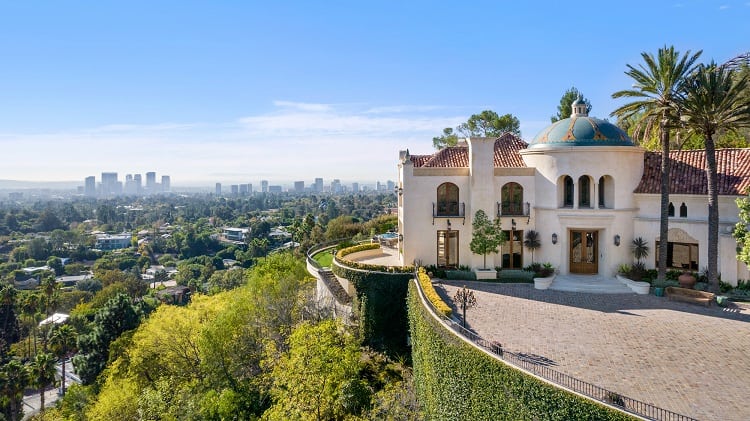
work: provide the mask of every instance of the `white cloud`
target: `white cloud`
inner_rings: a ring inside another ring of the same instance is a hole
[[[280,183],[295,180],[311,180],[315,177],[364,182],[397,178],[396,163],[399,149],[430,151],[432,137],[444,127],[452,127],[465,120],[465,116],[448,117],[412,110],[408,113],[383,115],[367,112],[367,107],[357,110],[352,106],[338,106],[277,101],[270,113],[249,116],[221,124],[193,123],[167,123],[150,125],[130,124],[114,124],[63,132],[36,134],[0,134],[0,147],[4,152],[4,165],[0,167],[0,179],[41,180],[80,180],[89,175],[99,176],[102,171],[117,171],[122,179],[125,174],[151,171],[172,176],[173,185],[243,182],[257,183],[261,178]]]
[[[721,5],[720,7],[719,5],[719,10],[726,10],[730,8],[730,6],[728,5]]]

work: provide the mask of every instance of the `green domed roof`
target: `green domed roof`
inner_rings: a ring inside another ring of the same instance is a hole
[[[585,112],[574,113],[570,118],[559,120],[540,132],[529,145],[529,149],[539,146],[548,145],[553,146],[635,146],[631,138],[621,129],[612,123],[598,118],[589,117]],[[573,107],[579,105],[574,103]]]

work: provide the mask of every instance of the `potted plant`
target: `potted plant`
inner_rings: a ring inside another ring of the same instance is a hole
[[[498,253],[498,247],[505,243],[506,239],[501,227],[500,219],[496,218],[492,222],[488,217],[486,213],[480,209],[475,213],[472,225],[472,239],[470,243],[470,250],[474,253],[483,255],[483,268],[475,270],[476,276],[478,280],[483,279],[496,279],[498,273],[493,269],[487,269],[486,259],[487,253]]]
[[[685,271],[677,278],[681,288],[693,289],[697,281],[697,279],[693,273]]]
[[[534,279],[534,287],[541,290],[549,288],[555,277],[555,269],[551,263],[544,263],[535,274]]]

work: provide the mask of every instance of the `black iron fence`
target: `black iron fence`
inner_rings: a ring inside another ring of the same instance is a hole
[[[416,279],[415,283],[423,301],[434,316],[440,319],[457,334],[462,336],[483,349],[493,354],[507,363],[564,388],[582,395],[594,400],[605,403],[628,413],[641,417],[653,420],[674,421],[698,421],[691,417],[683,415],[619,394],[615,392],[573,377],[555,370],[533,356],[519,353],[504,351],[501,344],[495,341],[490,341],[465,328],[456,320],[446,316],[436,310],[430,301],[426,299],[419,283]]]

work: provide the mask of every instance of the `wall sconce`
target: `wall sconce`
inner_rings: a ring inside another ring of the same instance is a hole
[[[516,223],[515,219],[512,219],[511,222],[512,230],[515,230],[516,228]]]
[[[557,244],[558,238],[557,234],[555,233],[553,233],[552,236],[552,244]]]
[[[451,222],[448,218],[447,223],[447,230],[450,231],[451,229]]]
[[[398,238],[399,240],[399,242],[403,242],[404,238],[403,234],[399,234]]]
[[[399,187],[396,188],[396,191],[399,196],[401,196],[403,193],[403,188],[399,186]]]
[[[614,236],[614,245],[619,247],[621,242],[621,236],[619,234]]]

